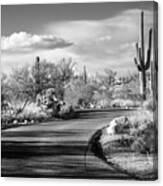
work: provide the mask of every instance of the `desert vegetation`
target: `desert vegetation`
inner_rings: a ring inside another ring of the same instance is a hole
[[[129,73],[122,77],[114,70],[107,68],[103,70],[103,72],[92,75],[88,71],[86,66],[83,66],[83,72],[76,74],[74,67],[77,65],[72,58],[63,58],[58,62],[42,60],[37,56],[33,64],[14,68],[10,74],[2,74],[1,79],[1,92],[2,128],[6,128],[21,125],[36,124],[45,121],[59,119],[67,119],[76,118],[77,116],[76,110],[91,109],[100,109],[121,108],[125,109],[136,108],[141,108],[150,112],[150,116],[157,112],[157,96],[154,90],[154,87],[157,91],[157,57],[155,53],[153,62],[151,59],[152,35],[152,29],[149,30],[149,39],[147,53],[145,58],[144,35],[144,14],[142,11],[141,16],[141,41],[136,43],[136,54],[137,56],[134,61],[138,70],[134,75]],[[146,121],[137,121],[137,118],[141,118],[141,112],[135,119],[135,121],[130,121],[131,125],[139,127],[132,127],[132,131],[138,131],[134,133],[135,139],[132,145],[133,149],[137,149],[142,140],[145,142],[146,137],[138,137],[141,132],[139,126]],[[149,125],[155,121],[151,119],[151,120],[147,122]],[[155,44],[157,38],[155,38],[154,43]]]
[[[138,74],[130,74],[125,77],[119,77],[116,72],[110,69],[105,69],[100,75],[99,73],[94,76],[90,75],[85,66],[83,68],[83,72],[80,74],[76,74],[74,68],[76,65],[71,58],[67,59],[64,58],[57,62],[49,62],[45,60],[41,60],[38,56],[33,64],[34,65],[26,65],[14,68],[10,74],[2,74],[1,81],[1,87],[2,91],[1,98],[2,102],[1,106],[2,112],[2,128],[7,125],[30,124],[37,123],[41,121],[45,121],[50,119],[63,118],[69,118],[76,117],[75,110],[77,109],[116,108],[130,108],[142,106],[142,97],[139,93],[139,78]],[[150,96],[150,87],[148,87],[148,96]]]

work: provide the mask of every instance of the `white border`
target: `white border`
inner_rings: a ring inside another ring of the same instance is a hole
[[[163,82],[162,84],[163,76],[163,55],[162,48],[163,48],[162,44],[163,38],[161,34],[162,32],[163,34],[163,1],[161,0],[156,0],[159,4],[159,179],[158,181],[150,182],[149,181],[143,182],[130,181],[110,180],[97,180],[75,179],[45,179],[35,178],[37,179],[31,178],[0,178],[0,185],[3,186],[33,186],[31,185],[38,186],[43,186],[46,184],[54,186],[58,186],[58,185],[62,186],[66,185],[67,186],[85,186],[92,185],[97,186],[102,185],[106,186],[111,185],[119,186],[132,185],[159,185],[163,185],[163,181],[162,174],[163,173],[162,168],[163,164],[162,159],[163,145],[162,147],[163,139],[163,116],[162,112],[163,108]],[[0,4],[2,5],[7,4],[28,4],[55,3],[69,3],[73,2],[77,3],[84,2],[113,2],[117,1],[120,2],[123,0],[110,0],[112,1],[106,0],[76,0],[45,0],[14,0],[1,0]],[[129,0],[132,1],[134,0]]]

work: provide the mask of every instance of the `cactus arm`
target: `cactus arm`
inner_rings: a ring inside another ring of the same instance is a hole
[[[151,51],[151,49],[152,37],[152,28],[150,28],[149,33],[149,46],[148,46]]]
[[[140,62],[142,59],[141,52],[141,48],[139,46],[137,42],[136,45],[136,52],[137,58]]]
[[[144,67],[144,62],[142,56],[142,51],[140,47],[138,51],[139,51],[139,59],[140,65],[143,70]]]
[[[151,51],[152,50],[148,49],[147,54],[147,59],[145,67],[145,70],[148,70],[150,66],[150,61]]]
[[[139,50],[138,41],[135,45],[136,49],[136,53],[138,59],[139,57]]]
[[[139,66],[138,62],[136,58],[134,58],[135,65],[137,66],[138,71],[142,71],[142,69],[140,65]]]

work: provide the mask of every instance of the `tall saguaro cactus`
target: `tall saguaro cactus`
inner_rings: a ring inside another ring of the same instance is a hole
[[[141,88],[142,91],[140,93],[145,101],[146,99],[146,71],[150,68],[151,54],[151,50],[152,34],[152,29],[149,30],[149,39],[147,52],[146,57],[145,59],[145,54],[144,37],[144,13],[142,10],[141,15],[141,37],[140,46],[137,42],[136,45],[136,49],[137,57],[134,58],[134,61],[141,76],[141,85],[139,86],[143,86]]]

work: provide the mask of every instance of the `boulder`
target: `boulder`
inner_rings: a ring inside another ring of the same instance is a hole
[[[128,118],[124,116],[122,116],[117,118],[116,118],[111,121],[109,125],[105,128],[107,136],[108,135],[121,134],[128,133],[129,131],[130,126]]]
[[[117,118],[116,118],[111,121],[107,126],[103,128],[103,131],[101,136],[100,141],[102,145],[102,146],[111,142],[111,144],[114,140],[114,142],[118,140],[120,140],[123,138],[121,137],[128,138],[130,130],[130,124],[128,118],[126,116],[122,116]]]
[[[18,120],[14,120],[13,123],[14,125],[18,124]]]

